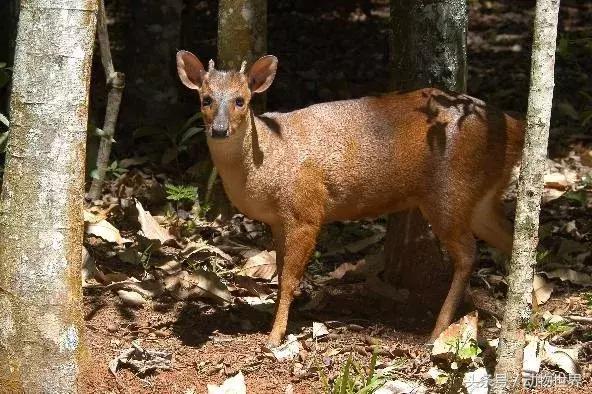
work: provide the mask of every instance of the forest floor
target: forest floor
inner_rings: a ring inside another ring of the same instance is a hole
[[[282,352],[264,347],[271,323],[277,286],[273,248],[267,228],[240,215],[223,224],[202,219],[199,205],[191,203],[196,191],[186,186],[191,176],[163,171],[164,158],[153,161],[148,151],[138,151],[135,156],[122,156],[110,170],[104,196],[87,207],[85,217],[87,224],[84,293],[88,361],[80,384],[83,393],[204,393],[208,384],[241,386],[242,375],[249,393],[327,393],[344,377],[343,366],[350,365],[347,381],[359,387],[386,381],[417,385],[426,392],[458,392],[465,378],[477,382],[484,367],[491,375],[506,287],[498,253],[482,244],[471,282],[470,304],[477,306],[478,318],[471,314],[450,329],[440,344],[445,347],[455,340],[457,350],[435,357],[425,343],[434,322],[434,309],[409,306],[405,289],[395,289],[380,279],[380,259],[385,230],[385,219],[332,224],[323,231],[291,314],[288,333],[294,335]],[[528,369],[540,371],[534,393],[592,393],[592,81],[585,70],[592,70],[592,6],[569,0],[562,5],[549,169],[545,182],[537,273],[536,305],[529,329]],[[274,109],[380,92],[389,81],[384,69],[385,43],[365,37],[387,37],[388,11],[385,1],[373,1],[361,9],[300,9],[287,13],[279,4],[270,8],[270,48],[281,50],[288,65],[278,72],[278,89],[268,95],[268,105]],[[469,34],[469,93],[505,109],[526,110],[533,1],[472,1]],[[306,44],[307,58],[315,59],[310,70],[299,56],[301,46]],[[339,29],[340,41],[323,32],[325,28]],[[548,380],[561,374],[572,374],[567,382]],[[506,202],[510,212],[514,193],[511,185]],[[366,55],[362,66],[353,63],[360,52]],[[206,14],[200,2],[195,2],[195,14]],[[474,384],[468,392],[479,393],[480,384]],[[179,165],[183,155],[171,159]],[[292,81],[302,81],[295,90]],[[172,189],[168,184],[186,185]]]

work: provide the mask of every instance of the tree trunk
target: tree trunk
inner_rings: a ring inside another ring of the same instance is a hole
[[[101,59],[105,73],[105,78],[108,89],[108,95],[103,126],[103,133],[100,140],[99,148],[97,153],[96,170],[88,194],[88,198],[90,201],[100,199],[108,166],[110,161],[111,149],[116,127],[125,81],[125,74],[115,71],[111,53],[109,36],[107,22],[107,18],[104,0],[99,0],[99,6],[97,28],[97,40],[99,44]]]
[[[244,60],[249,67],[257,59],[265,54],[267,49],[267,0],[220,0],[218,11],[218,35],[217,39],[218,49],[218,61],[217,68],[227,70],[239,70]],[[213,200],[216,205],[212,210],[214,215],[220,214],[227,219],[231,215],[232,209],[229,201],[225,195],[219,182],[212,182],[208,189],[208,195],[214,195]],[[251,102],[251,107],[255,113],[262,113],[265,108],[265,94],[258,94]],[[217,179],[216,169],[214,168],[210,179]]]
[[[73,0],[57,2],[50,0],[29,0],[22,2],[18,30],[10,117],[11,122],[2,192],[0,196],[0,325],[0,386],[7,392],[50,393],[76,393],[76,380],[83,351],[81,338],[83,323],[80,269],[82,255],[85,142],[86,136],[91,57],[95,31],[97,0]]]
[[[545,169],[554,83],[554,68],[559,4],[559,0],[537,0],[535,13],[533,46],[530,87],[528,104],[526,133],[519,181],[512,257],[508,278],[508,292],[497,356],[496,375],[506,376],[508,382],[513,382],[521,376],[523,355],[525,343],[525,330],[531,314],[529,303],[532,291],[533,272],[536,261],[536,249],[538,242],[539,215]],[[500,385],[494,386],[494,392],[498,393],[521,392],[521,384],[512,387]]]
[[[218,27],[218,60],[222,69],[239,69],[244,60],[250,65],[261,56],[265,54],[267,46],[267,0],[219,0]]]
[[[393,88],[399,90],[414,89],[433,86],[459,92],[465,91],[467,70],[466,62],[467,0],[447,0],[439,1],[391,0],[391,20],[393,32],[391,56]],[[424,304],[436,308],[440,306],[448,290],[451,276],[451,266],[444,261],[440,248],[423,217],[417,209],[390,215],[385,243],[385,280],[397,286],[403,283],[412,293],[420,293]],[[430,288],[429,293],[424,290]]]

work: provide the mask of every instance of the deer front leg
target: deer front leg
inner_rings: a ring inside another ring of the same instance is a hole
[[[293,299],[294,292],[298,286],[306,268],[308,261],[315,244],[320,225],[315,225],[308,223],[297,223],[283,229],[274,230],[274,240],[276,244],[278,261],[279,283],[280,288],[277,302],[276,303],[276,312],[271,332],[268,341],[269,345],[274,346],[278,346],[281,342],[286,332],[290,306]]]

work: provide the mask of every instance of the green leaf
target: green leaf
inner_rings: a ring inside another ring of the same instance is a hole
[[[562,101],[557,104],[557,108],[558,110],[561,114],[574,120],[579,120],[580,118],[579,114],[572,104],[567,101]]]
[[[191,127],[185,131],[180,141],[181,146],[182,145],[192,137],[201,132],[205,129],[197,127],[196,127]]]
[[[90,173],[90,177],[94,179],[99,179],[98,170],[99,169],[93,169]]]
[[[190,117],[183,125],[180,130],[181,132],[184,131],[190,127],[193,123],[202,118],[202,114],[201,112],[197,112],[197,113]]]
[[[587,197],[585,191],[581,190],[577,191],[571,191],[564,194],[563,196],[569,200],[577,202],[581,205],[585,205],[587,201]]]
[[[0,114],[0,123],[4,124],[7,127],[9,127],[9,121],[6,116],[1,113]]]
[[[197,193],[198,189],[194,186],[186,186],[180,185],[178,186],[170,184],[165,184],[165,191],[167,195],[167,199],[171,201],[181,201],[186,200],[190,202],[194,201],[197,197]]]
[[[592,110],[588,110],[590,111],[586,111],[582,112],[581,117],[582,119],[581,124],[582,126],[586,126],[592,119]]]

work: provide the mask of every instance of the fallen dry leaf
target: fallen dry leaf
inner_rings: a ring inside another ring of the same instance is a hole
[[[559,198],[565,194],[565,190],[561,190],[546,188],[543,192],[542,201],[543,203],[547,203],[554,200]]]
[[[478,312],[474,311],[458,320],[458,321],[452,324],[435,340],[432,352],[432,358],[439,360],[452,361],[452,360],[461,361],[469,361],[481,351],[477,346],[477,342]]]
[[[127,367],[136,373],[143,375],[149,372],[154,371],[159,369],[164,370],[170,370],[172,362],[172,353],[164,351],[142,349],[138,341],[133,341],[131,347],[122,351],[118,356],[109,362],[109,370],[115,375],[117,371],[120,367]]]
[[[218,385],[211,384],[207,384],[208,394],[246,394],[247,391],[244,376],[240,370],[236,375],[232,377],[225,380],[222,385],[218,386]]]
[[[169,233],[169,231],[160,226],[160,225],[148,211],[145,211],[141,204],[138,200],[135,200],[135,206],[138,212],[138,219],[141,229],[142,235],[146,238],[150,240],[158,240],[163,244],[168,241],[175,238]]]
[[[102,219],[97,222],[87,222],[86,229],[86,233],[100,238],[106,241],[111,243],[115,243],[120,245],[126,243],[132,242],[133,241],[121,237],[119,230],[116,228],[105,219]]]
[[[549,365],[558,367],[570,375],[574,375],[580,373],[578,364],[577,364],[579,349],[575,348],[560,348],[552,345],[545,341],[543,342],[544,352],[543,362]]]
[[[355,263],[345,262],[338,266],[335,270],[331,271],[328,275],[336,279],[343,279],[346,275],[350,276],[364,276],[364,269],[366,265],[366,260],[361,260]]]
[[[556,189],[560,190],[564,190],[569,187],[570,184],[565,175],[556,171],[555,173],[549,173],[544,175],[544,179],[545,187],[548,188]]]
[[[279,346],[266,349],[264,350],[270,351],[273,355],[278,361],[288,360],[292,359],[298,355],[300,351],[300,345],[298,340],[296,336],[290,333],[286,338],[283,344]]]
[[[552,293],[555,285],[551,282],[546,280],[541,275],[535,274],[533,280],[533,291],[538,305],[541,305],[548,301]]]
[[[228,289],[226,286],[215,273],[203,270],[196,270],[191,273],[185,270],[181,270],[174,274],[164,276],[164,285],[167,291],[176,299],[183,300],[203,297],[213,299],[217,301],[230,302],[232,298]]]
[[[312,327],[312,335],[314,339],[318,339],[325,336],[329,334],[328,328],[323,323],[317,322],[313,322]]]
[[[592,286],[592,275],[576,271],[571,269],[565,268],[559,268],[554,270],[546,272],[545,271],[541,272],[549,278],[558,278],[564,281],[568,281],[574,284],[582,286]]]
[[[147,301],[141,294],[140,294],[134,291],[122,290],[118,290],[117,293],[123,303],[132,306],[140,306],[148,302]]]
[[[561,348],[551,345],[547,340],[541,340],[537,337],[533,336],[527,336],[528,343],[524,350],[523,372],[528,375],[535,375],[540,369],[541,363],[559,368],[569,374],[576,374],[580,373],[579,367],[577,362],[579,350],[578,348]]]
[[[277,273],[276,256],[276,252],[272,251],[270,252],[253,249],[244,253],[243,256],[247,258],[247,260],[241,269],[238,270],[238,274],[260,279],[269,280],[275,277]]]

